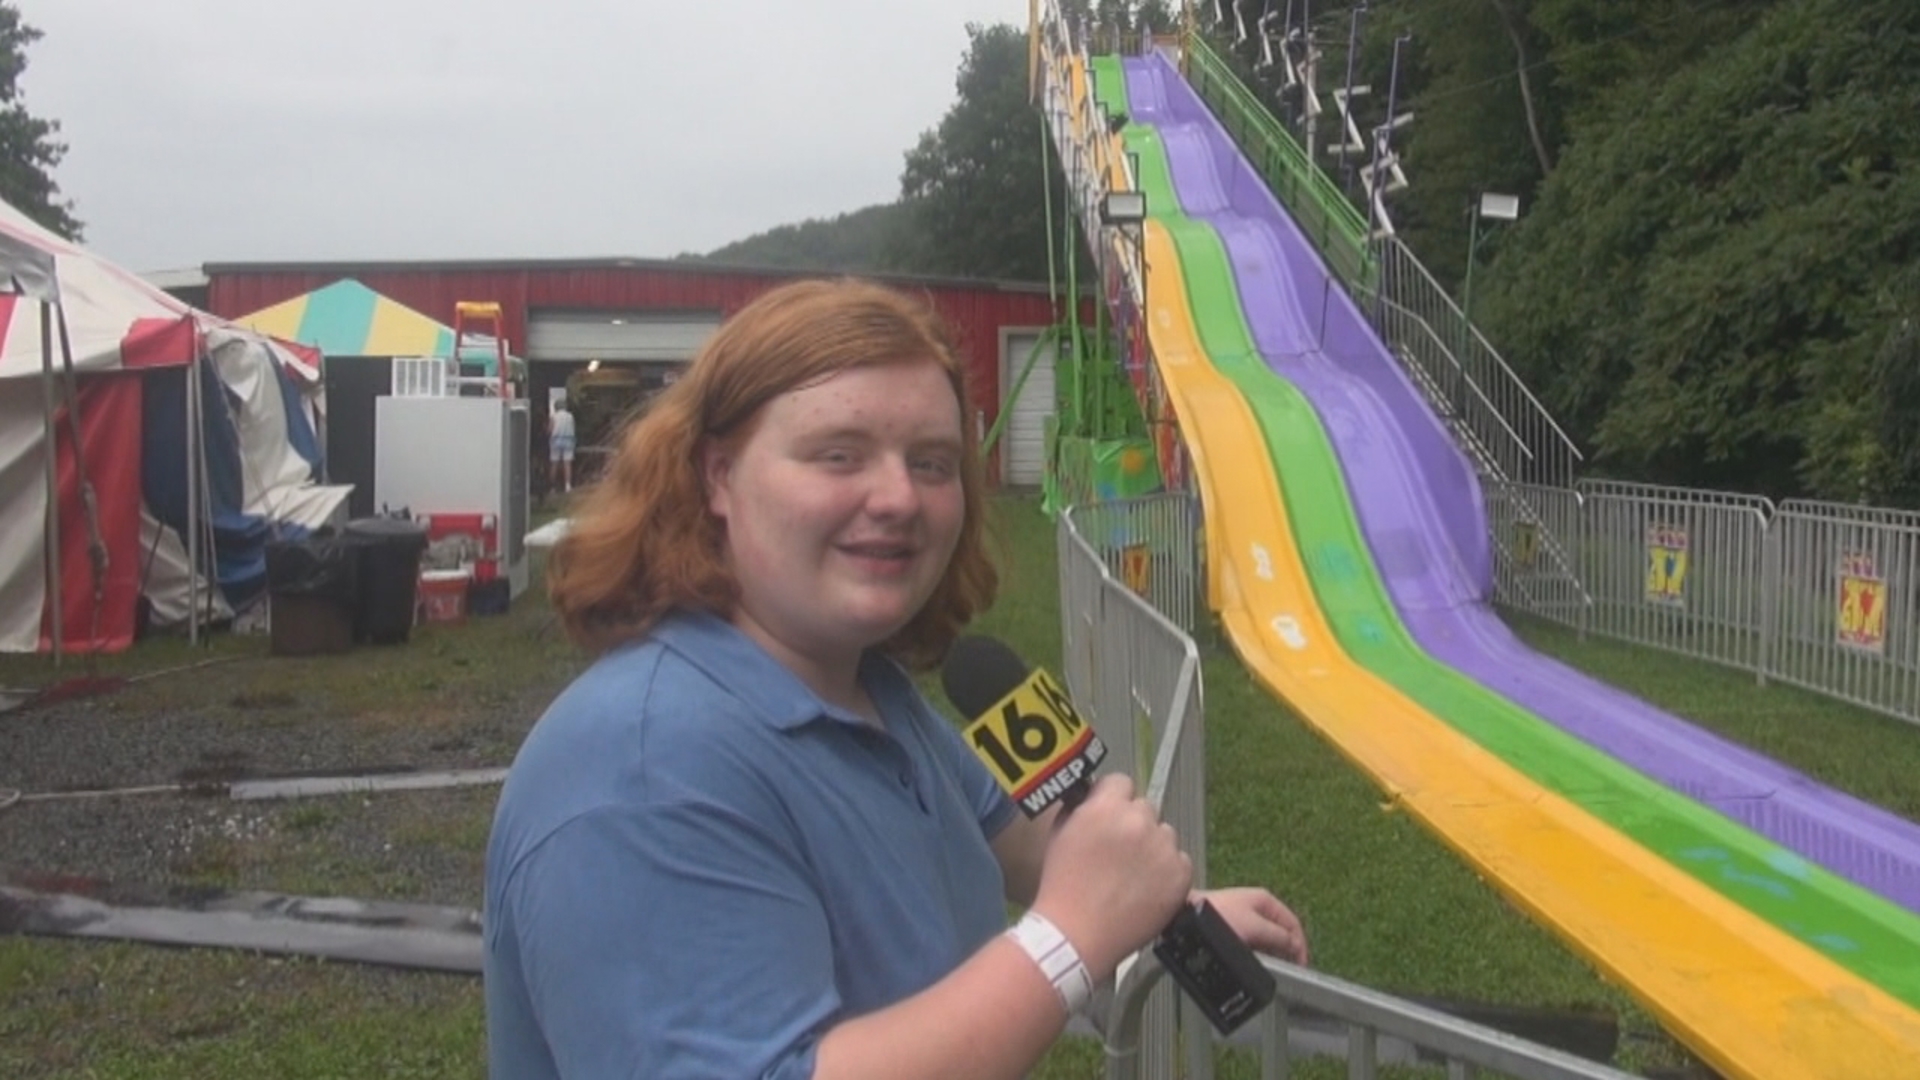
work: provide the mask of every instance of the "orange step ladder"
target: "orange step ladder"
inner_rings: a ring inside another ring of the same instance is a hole
[[[484,348],[490,341],[495,353],[493,375],[485,380],[495,387],[499,397],[512,397],[503,310],[499,303],[487,301],[458,301],[455,306],[453,329],[453,349],[456,366],[464,360],[471,336],[473,346]],[[484,334],[478,329],[469,330],[469,324],[478,324],[490,327],[492,333]]]

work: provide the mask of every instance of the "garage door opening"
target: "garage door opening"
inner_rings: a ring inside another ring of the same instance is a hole
[[[1001,482],[1005,487],[1038,488],[1043,483],[1046,469],[1046,426],[1056,407],[1055,348],[1051,341],[1042,347],[1042,328],[1002,331],[1000,383],[1003,397],[1002,406],[1009,413],[1000,438]],[[1015,386],[1030,358],[1034,361],[1016,395]]]
[[[559,394],[568,395],[576,426],[575,485],[590,481],[601,472],[607,455],[634,414],[678,376],[720,324],[719,313],[536,309],[529,317],[527,348],[535,413],[536,449],[541,464],[547,461],[549,401]]]

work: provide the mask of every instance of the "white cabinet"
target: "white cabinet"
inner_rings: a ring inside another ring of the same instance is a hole
[[[491,515],[497,525],[499,571],[509,579],[511,595],[517,597],[528,584],[526,537],[528,526],[531,417],[526,399],[412,396],[376,399],[374,501],[378,511],[408,510],[417,520],[436,515]]]

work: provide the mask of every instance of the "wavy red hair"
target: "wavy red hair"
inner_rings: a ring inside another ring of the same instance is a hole
[[[710,441],[734,450],[750,434],[762,408],[776,396],[858,366],[932,361],[946,373],[955,393],[965,443],[961,471],[966,514],[953,556],[925,606],[882,649],[912,669],[925,669],[938,663],[963,627],[995,598],[999,575],[986,550],[984,476],[975,427],[968,415],[967,373],[942,322],[927,304],[888,287],[855,279],[798,281],[764,293],[727,320],[702,348],[685,373],[626,428],[603,478],[584,494],[567,535],[555,545],[546,568],[548,593],[571,640],[596,653],[644,635],[670,610],[683,607],[731,617],[739,590],[726,561],[724,524],[710,512],[700,464]]]

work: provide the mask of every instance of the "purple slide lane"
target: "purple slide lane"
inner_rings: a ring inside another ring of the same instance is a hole
[[[1162,57],[1123,61],[1133,121],[1158,127],[1183,212],[1215,228],[1229,253],[1250,331],[1268,365],[1302,391],[1320,416],[1342,465],[1364,534],[1397,610],[1415,640],[1432,656],[1613,757],[1823,867],[1911,911],[1920,912],[1920,826],[1834,789],[1526,648],[1484,601],[1489,582],[1481,494],[1470,466],[1411,382],[1338,285],[1328,290],[1326,266],[1191,88]],[[1775,869],[1792,873],[1790,858]]]

